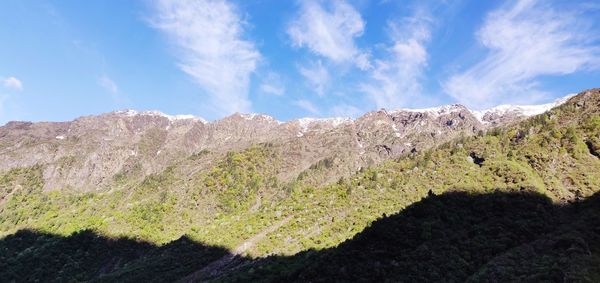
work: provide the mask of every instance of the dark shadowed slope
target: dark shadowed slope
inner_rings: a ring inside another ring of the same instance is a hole
[[[565,282],[580,281],[597,282],[600,278],[600,194],[580,202],[564,206],[554,205],[546,196],[530,193],[507,193],[473,194],[456,192],[429,196],[394,215],[381,218],[353,238],[334,248],[318,251],[307,251],[289,257],[281,256],[253,259],[236,256],[229,264],[216,272],[196,275],[195,281],[338,281],[461,281],[470,280],[474,282],[539,281]],[[63,281],[68,279],[82,281],[177,281],[228,255],[228,251],[218,247],[211,247],[183,238],[160,247],[146,243],[125,239],[112,239],[87,231],[64,237],[33,231],[22,231],[0,240],[0,277],[7,281]]]
[[[432,195],[397,214],[380,219],[353,238],[331,249],[301,253],[290,258],[282,257],[272,257],[258,261],[242,270],[223,277],[224,281],[251,281],[346,282],[424,282],[441,281],[456,282],[467,281],[480,282],[539,281],[562,282],[598,282],[600,275],[600,195],[596,195],[582,202],[564,206],[554,205],[546,196],[530,193],[508,193],[472,194],[457,192],[438,196]]]
[[[52,281],[78,281],[99,280],[128,282],[173,281],[186,275],[198,268],[207,264],[227,254],[227,250],[216,247],[208,247],[184,237],[160,247],[147,243],[123,238],[115,239],[106,237],[91,231],[82,231],[66,237],[30,230],[22,230],[14,234],[6,237],[0,241],[0,281],[30,282],[35,281],[47,282]]]

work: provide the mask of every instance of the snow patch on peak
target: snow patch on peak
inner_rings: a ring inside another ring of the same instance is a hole
[[[395,114],[403,112],[426,113],[434,117],[436,117],[456,112],[458,112],[465,109],[466,108],[462,105],[458,104],[453,104],[449,105],[445,105],[436,107],[416,109],[406,108],[402,108],[388,112],[391,114]]]
[[[243,118],[247,120],[253,120],[257,118],[264,120],[276,122],[276,123],[280,124],[282,123],[271,116],[263,114],[253,113],[244,114],[240,113],[239,115]]]
[[[162,117],[166,118],[171,122],[183,120],[190,120],[199,121],[203,123],[203,124],[207,124],[209,122],[204,119],[200,117],[197,117],[193,115],[169,115],[156,110],[147,111],[139,112],[135,110],[127,109],[129,110],[118,111],[114,113],[128,117],[141,116],[149,116]]]
[[[174,116],[167,116],[171,118],[169,119],[176,120],[181,120],[196,119],[203,120],[203,119],[196,117],[192,115],[176,115]]]
[[[353,122],[353,118],[343,117],[334,117],[332,118],[303,118],[295,120],[295,121],[299,122],[298,123],[303,133],[304,132],[308,131],[310,125],[318,123],[323,124],[333,127],[331,128],[335,128],[343,124]]]
[[[537,105],[510,105],[506,104],[500,105],[489,109],[474,111],[470,112],[482,123],[489,123],[489,121],[485,121],[484,119],[487,114],[500,116],[512,113],[523,116],[528,117],[541,114],[548,111],[553,108],[564,104],[567,100],[576,95],[577,94],[570,94],[554,101],[549,103]]]
[[[118,111],[115,113],[118,114],[130,117],[138,115],[139,112],[135,110],[129,109],[126,110]]]
[[[297,120],[299,125],[301,129],[302,134],[303,133],[307,131],[310,124],[316,121],[318,119],[312,118],[302,118]]]
[[[257,116],[259,115],[255,113],[252,113],[246,114],[240,113],[240,116],[245,119],[248,120],[252,120]]]
[[[353,122],[353,119],[348,117],[333,117],[335,118],[330,118],[324,119],[325,122],[330,123],[333,127],[337,127],[340,125],[347,123]]]

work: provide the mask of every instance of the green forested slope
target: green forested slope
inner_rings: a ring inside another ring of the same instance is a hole
[[[440,195],[432,194],[394,215],[382,217],[351,239],[334,248],[306,251],[290,256],[272,256],[264,258],[235,257],[215,273],[206,271],[193,278],[186,277],[231,254],[230,250],[208,246],[185,237],[161,246],[122,238],[108,238],[90,231],[81,231],[66,237],[33,231],[24,230],[0,240],[0,276],[7,281],[44,281],[87,280],[107,282],[157,282],[174,281],[185,277],[199,281],[306,282],[417,281],[524,282],[597,282],[600,278],[600,199],[598,194],[583,201],[564,205],[555,204],[543,194],[522,192],[512,193],[499,192],[476,194],[461,192],[451,192]]]

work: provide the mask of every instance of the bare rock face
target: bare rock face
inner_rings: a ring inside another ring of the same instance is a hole
[[[43,165],[46,190],[69,188],[84,191],[111,189],[122,177],[140,180],[149,175],[159,173],[172,164],[177,164],[195,154],[206,152],[198,163],[188,164],[190,174],[206,169],[216,160],[229,151],[238,151],[258,143],[272,143],[279,151],[282,159],[279,177],[284,181],[289,180],[319,161],[326,159],[332,164],[322,182],[329,182],[350,174],[363,167],[376,164],[388,159],[430,148],[462,135],[472,135],[482,130],[515,122],[528,116],[541,113],[565,101],[565,99],[551,104],[536,106],[500,106],[486,111],[472,111],[458,104],[426,109],[403,109],[391,111],[382,110],[370,112],[356,119],[342,118],[314,119],[310,118],[281,122],[269,116],[260,114],[236,114],[210,123],[200,118],[189,116],[171,116],[156,112],[119,111],[95,116],[82,117],[70,122],[10,122],[0,128],[0,171],[4,172],[13,168]]]

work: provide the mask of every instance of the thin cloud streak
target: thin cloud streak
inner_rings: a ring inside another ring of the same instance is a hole
[[[285,92],[286,90],[283,83],[282,84],[281,78],[278,74],[273,72],[269,72],[263,80],[260,86],[260,91],[267,94],[271,94],[279,96],[282,96]]]
[[[103,73],[98,79],[98,85],[105,89],[109,93],[115,107],[121,107],[129,102],[127,96],[122,93],[119,87],[115,81],[107,75]]]
[[[294,103],[295,105],[311,114],[315,115],[319,115],[320,113],[319,109],[311,102],[310,101],[301,99],[302,100],[296,100]]]
[[[264,93],[271,94],[279,96],[283,95],[285,93],[285,89],[282,87],[275,85],[267,83],[263,83],[262,85],[261,83],[260,90]]]
[[[305,79],[311,88],[320,96],[324,96],[331,79],[330,76],[329,71],[320,60],[312,63],[308,66],[302,66],[298,68],[300,73]]]
[[[108,91],[112,94],[117,94],[119,91],[117,84],[110,78],[108,76],[104,75],[103,75],[99,77],[98,82],[99,85]]]
[[[0,77],[0,81],[2,81],[2,85],[6,88],[14,90],[21,91],[23,90],[23,86],[22,82],[18,79],[14,77],[10,77],[4,78]]]

